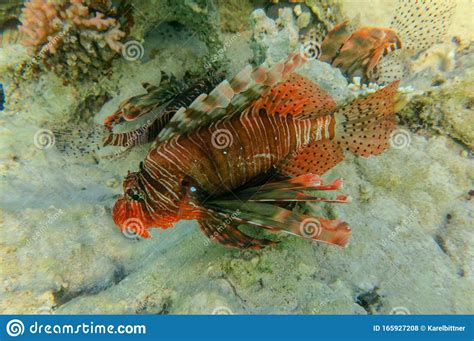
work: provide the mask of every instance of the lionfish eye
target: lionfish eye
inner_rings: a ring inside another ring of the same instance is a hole
[[[130,199],[135,201],[139,201],[143,200],[143,198],[141,194],[135,189],[133,188],[131,188],[126,191],[127,195]]]

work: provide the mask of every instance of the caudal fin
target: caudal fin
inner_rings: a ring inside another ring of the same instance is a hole
[[[395,113],[395,98],[399,83],[398,79],[374,93],[364,98],[355,100],[350,104],[340,109],[335,113],[336,122],[336,143],[344,149],[352,152],[360,156],[366,157],[379,154],[388,148],[388,144],[389,138],[396,124]]]

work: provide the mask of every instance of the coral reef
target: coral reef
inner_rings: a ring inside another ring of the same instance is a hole
[[[335,25],[344,21],[345,16],[342,11],[341,5],[339,1],[327,0],[305,0],[305,4],[312,12],[316,20],[313,27],[315,29],[318,36],[324,37]]]
[[[0,30],[4,31],[3,30],[17,24],[19,15],[20,15],[22,6],[24,1],[22,0],[14,0],[12,1],[2,1],[0,4]]]
[[[303,12],[301,8],[301,6],[297,5],[299,6],[295,6],[293,10],[295,14],[297,17],[297,26],[301,29],[306,27],[309,25],[311,18],[311,16],[309,12]]]
[[[455,57],[457,46],[454,42],[449,43],[439,44],[433,46],[422,53],[414,60],[409,63],[410,72],[414,72],[415,73],[423,71],[425,69],[430,68],[433,73],[438,72],[446,72],[453,71],[455,64]]]
[[[429,66],[405,80],[402,84],[410,84],[415,90],[411,95],[407,104],[399,113],[401,122],[409,126],[414,131],[430,135],[435,134],[447,135],[467,146],[470,150],[474,150],[474,122],[473,107],[474,99],[473,95],[474,83],[474,44],[463,50],[458,49],[454,55],[452,49],[444,50],[447,44],[439,44],[419,56],[420,63],[413,62],[417,65],[422,65],[421,61],[434,61],[426,64]],[[456,68],[443,69],[443,64],[438,63],[440,59],[449,58]],[[435,56],[431,57],[429,52],[435,50]],[[441,50],[447,54],[437,54]]]
[[[144,38],[153,32],[163,24],[170,24],[187,28],[191,32],[190,36],[195,36],[205,44],[208,50],[208,55],[213,56],[222,48],[222,42],[220,36],[220,27],[219,14],[214,1],[200,0],[192,0],[160,1],[155,0],[153,1],[141,1],[133,2],[132,8],[133,10],[135,21],[130,33],[131,36],[139,40]],[[226,60],[221,60],[222,65]]]
[[[251,15],[253,31],[252,42],[251,46],[254,51],[257,64],[266,60],[271,63],[281,60],[286,57],[288,53],[295,50],[299,42],[299,29],[296,24],[295,17],[291,8],[282,8],[278,11],[279,16],[275,20],[268,17],[263,9],[256,9]]]
[[[69,80],[78,80],[86,78],[96,78],[98,74],[108,70],[112,59],[121,51],[122,45],[119,41],[124,38],[126,33],[120,30],[120,25],[116,19],[108,16],[113,12],[112,6],[108,7],[105,14],[95,9],[85,1],[79,0],[71,0],[67,2],[39,0],[31,0],[26,3],[21,20],[22,25],[18,28],[23,37],[22,43],[31,48],[31,54],[34,58],[34,62],[21,65],[19,70],[25,75],[39,68],[51,69],[63,78]]]
[[[298,44],[316,43],[320,44],[327,33],[335,24],[343,21],[344,17],[340,11],[339,5],[331,1],[306,1],[306,4],[299,4],[292,6],[288,4],[284,4],[271,6],[267,9],[257,9],[251,14],[253,33],[252,42],[251,46],[256,56],[256,63],[260,63],[265,60],[272,61],[279,60],[289,52],[294,51]]]
[[[136,26],[132,30],[136,39],[145,38],[143,63],[124,62],[113,63],[111,76],[92,88],[90,83],[67,87],[52,73],[41,74],[38,81],[21,83],[20,109],[14,110],[8,102],[0,120],[0,207],[0,282],[0,308],[3,313],[138,313],[163,314],[228,312],[238,313],[371,314],[390,313],[394,307],[403,307],[412,314],[470,314],[474,313],[471,300],[473,283],[472,204],[473,158],[457,141],[472,147],[473,48],[454,55],[455,67],[452,71],[428,68],[404,81],[404,87],[414,88],[400,118],[411,130],[431,132],[424,137],[399,126],[391,149],[376,158],[348,158],[323,177],[327,180],[344,177],[345,191],[353,200],[345,205],[329,207],[314,205],[306,207],[316,214],[333,215],[350,222],[354,238],[345,250],[286,236],[271,236],[282,241],[277,247],[260,252],[229,250],[217,244],[209,244],[195,222],[183,222],[168,230],[156,230],[150,240],[130,239],[120,233],[112,221],[110,208],[121,190],[119,184],[126,170],[143,160],[148,146],[138,147],[125,158],[111,162],[99,158],[69,159],[54,146],[54,136],[45,144],[38,144],[37,134],[51,128],[51,124],[92,120],[99,125],[125,98],[144,92],[141,83],[159,84],[160,71],[165,70],[180,79],[186,71],[198,75],[203,69],[200,60],[222,48],[216,9],[205,1],[166,1],[135,1]],[[268,62],[276,61],[299,48],[298,37],[301,32],[293,7],[278,22],[262,12],[254,12],[254,41],[249,45],[250,32],[244,32],[234,41],[231,33],[226,39],[233,42],[223,52],[234,71],[253,58],[252,50]],[[318,83],[341,104],[358,94],[372,91],[377,85],[364,86],[356,80],[349,84],[339,70],[316,60],[309,60],[298,72]],[[0,48],[0,68],[27,58]],[[63,53],[58,45],[57,52],[49,57]],[[101,40],[108,50],[113,51],[105,41]],[[383,10],[386,5],[373,3]],[[183,25],[189,30],[178,30]]]
[[[22,9],[24,0],[13,0],[11,1],[4,1],[0,2],[0,47],[4,47],[16,42],[18,39],[18,33],[16,28],[19,23],[18,19]]]
[[[426,94],[416,95],[400,113],[403,122],[416,131],[434,132],[448,135],[462,143],[474,152],[474,117],[473,113],[474,103],[474,98],[473,94],[474,86],[474,69],[466,70],[465,77],[459,78],[449,79],[441,85],[431,90]]]
[[[253,9],[251,1],[247,0],[217,0],[216,3],[220,17],[221,27],[222,32],[226,33],[228,32],[233,33],[240,32],[244,30],[248,29],[249,23],[249,16]]]

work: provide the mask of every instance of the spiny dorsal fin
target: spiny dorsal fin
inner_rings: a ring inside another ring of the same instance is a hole
[[[192,85],[184,88],[184,81],[172,83],[170,78],[164,78],[162,73],[162,80],[165,79],[163,88],[157,88],[150,92],[136,99],[136,110],[143,115],[151,111],[155,113],[149,117],[146,123],[132,131],[109,134],[104,141],[104,146],[110,145],[121,146],[132,146],[148,142],[155,141],[162,129],[169,124],[171,119],[176,112],[185,109],[181,106],[192,103],[196,96],[211,89],[221,80],[220,76],[211,76],[192,83]],[[163,103],[163,99],[167,96],[173,97],[170,101]],[[132,97],[129,101],[135,100]]]
[[[311,81],[300,75],[296,74],[291,74],[287,80],[271,88],[269,92],[264,96],[257,100],[252,105],[252,110],[258,111],[264,109],[270,115],[274,114],[285,115],[290,115],[296,118],[305,119],[328,115],[335,109],[336,104],[329,94]]]
[[[260,96],[277,84],[287,78],[292,71],[302,64],[306,60],[299,54],[291,54],[286,61],[275,64],[272,68],[268,69],[266,67],[260,66],[252,70],[250,65],[246,67],[241,71],[230,81],[225,80],[218,85],[209,95],[203,94],[199,96],[186,108],[179,110],[174,116],[170,122],[171,124],[163,130],[159,137],[161,142],[176,133],[184,133],[188,132],[217,120],[231,115],[244,105],[248,104],[254,99]]]

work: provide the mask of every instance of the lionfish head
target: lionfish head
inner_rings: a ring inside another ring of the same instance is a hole
[[[115,223],[124,235],[137,235],[146,238],[150,237],[148,230],[151,227],[157,227],[166,228],[170,227],[179,220],[177,212],[169,210],[164,211],[157,208],[156,205],[143,188],[139,184],[139,173],[129,173],[123,183],[124,195],[119,198],[114,205],[112,215]]]

